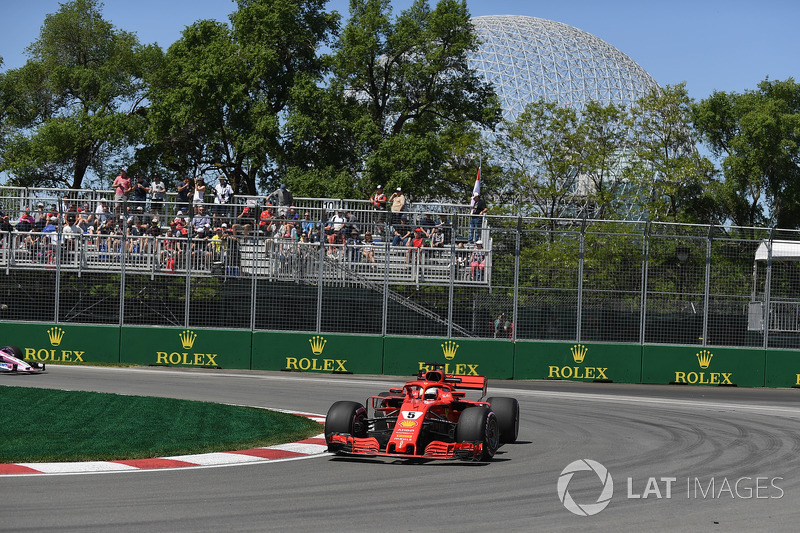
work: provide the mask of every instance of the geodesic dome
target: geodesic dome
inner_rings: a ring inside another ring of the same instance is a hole
[[[626,55],[604,41],[586,32],[562,23],[533,17],[504,15],[473,17],[472,21],[481,43],[479,49],[469,60],[470,65],[495,85],[503,110],[503,118],[513,120],[520,114],[526,104],[541,99],[578,110],[582,110],[586,103],[593,100],[605,105],[612,104],[627,107],[653,89],[659,87],[655,80],[642,68]]]

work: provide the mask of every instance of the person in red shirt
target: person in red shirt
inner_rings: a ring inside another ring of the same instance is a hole
[[[131,180],[127,173],[127,167],[122,167],[119,175],[115,179],[112,186],[115,190],[115,212],[119,213],[121,209],[121,204],[127,201],[131,188]]]

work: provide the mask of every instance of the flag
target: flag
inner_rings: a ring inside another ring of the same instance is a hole
[[[479,167],[474,187],[473,186],[473,191],[470,205],[474,207],[475,201],[475,196],[480,194],[481,184],[480,180],[481,178],[481,168]]]

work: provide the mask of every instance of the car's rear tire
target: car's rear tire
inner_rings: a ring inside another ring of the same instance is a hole
[[[340,433],[349,434],[354,437],[366,437],[367,428],[365,422],[367,414],[365,407],[361,403],[350,401],[338,401],[331,406],[326,416],[325,427],[325,436],[329,451],[338,451],[331,447],[330,436],[334,433]]]
[[[491,397],[486,400],[490,405],[492,410],[496,415],[500,432],[500,444],[515,443],[517,441],[519,429],[519,406],[518,402],[515,398],[507,397]]]
[[[24,360],[24,354],[21,349],[17,346],[13,345],[7,345],[0,350],[6,351],[11,353],[15,357],[18,359]]]
[[[479,442],[483,444],[481,452],[475,458],[480,461],[490,461],[494,455],[499,445],[499,429],[496,415],[492,410],[486,407],[478,406],[466,408],[460,415],[456,430],[456,441],[460,443],[466,442],[475,443]]]

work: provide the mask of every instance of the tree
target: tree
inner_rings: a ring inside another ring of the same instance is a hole
[[[653,91],[639,100],[632,109],[632,126],[633,140],[625,175],[638,191],[634,201],[652,221],[710,222],[715,216],[712,203],[705,200],[702,194],[717,186],[712,180],[714,167],[709,160],[698,153],[691,123],[691,102],[684,84]]]
[[[756,91],[747,91],[741,94],[716,92],[693,108],[693,116],[695,127],[712,153],[721,159],[724,182],[719,190],[719,202],[725,206],[726,213],[733,223],[740,226],[775,225],[782,228],[800,228],[800,135],[800,86],[791,78],[785,81],[762,81]]]
[[[573,109],[562,107],[555,103],[541,100],[527,104],[515,121],[503,123],[497,137],[497,155],[506,169],[507,187],[514,191],[515,201],[520,212],[529,215],[557,218],[576,215],[576,206],[572,199],[576,192],[584,154],[578,115]]]
[[[500,107],[492,86],[468,66],[468,54],[477,49],[477,41],[465,1],[440,0],[433,10],[426,0],[418,0],[393,21],[388,0],[351,0],[350,19],[335,49],[334,68],[331,89],[341,95],[347,108],[344,145],[358,156],[350,161],[350,190],[341,193],[366,194],[378,184],[402,187],[412,195],[428,197],[452,197],[471,188],[471,181],[463,175],[457,184],[442,178],[453,178],[442,169],[451,162],[449,146],[470,136],[472,127],[492,128],[499,121]]]
[[[39,38],[27,48],[30,58],[24,66],[7,72],[0,79],[0,96],[5,113],[4,122],[7,136],[3,145],[0,171],[8,172],[14,185],[82,188],[88,172],[90,181],[101,179],[137,139],[142,127],[143,76],[158,56],[158,48],[139,45],[135,35],[116,29],[103,18],[97,0],[74,0],[61,4],[59,11],[46,17]]]
[[[338,25],[338,15],[323,12],[323,0],[238,0],[238,10],[230,16],[232,27],[212,21],[199,21],[186,29],[180,40],[172,45],[166,53],[164,70],[153,81],[150,95],[152,100],[150,140],[157,147],[157,155],[170,163],[170,172],[196,174],[213,168],[227,175],[237,193],[257,194],[259,188],[270,188],[282,174],[281,168],[291,157],[283,130],[297,86],[322,77],[326,66],[317,49],[329,42]]]

